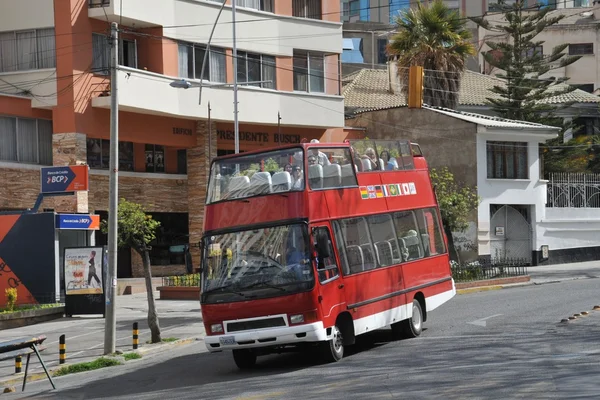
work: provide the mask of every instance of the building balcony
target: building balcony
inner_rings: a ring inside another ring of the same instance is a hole
[[[233,91],[231,87],[202,87],[202,102],[199,106],[199,88],[177,89],[169,86],[176,78],[126,67],[120,67],[118,74],[119,110],[144,114],[159,115],[197,120],[208,118],[208,106],[210,102],[212,121],[233,121]],[[323,94],[278,91],[254,87],[238,86],[238,115],[240,123],[271,125],[277,125],[279,112],[281,116],[281,124],[288,126],[329,128],[344,126],[344,110],[343,97]],[[92,100],[92,107],[110,109],[110,96],[97,97]]]
[[[342,54],[342,23],[316,19],[277,15],[268,12],[239,7],[236,14],[237,46],[240,50],[265,54],[285,56],[292,56],[294,48],[329,53]],[[90,0],[88,14],[90,18],[118,23],[136,29],[155,27],[162,27],[162,35],[176,40],[206,42],[209,37],[220,8],[219,2],[204,0],[192,0],[188,1],[172,0]],[[232,15],[230,6],[225,6],[213,36],[213,45],[232,49]]]
[[[0,74],[0,80],[2,80],[2,88],[0,91],[0,95],[5,95],[31,98],[31,107],[36,108],[49,109],[57,105],[57,100],[56,95],[57,91],[56,72],[55,68],[45,69],[8,72]]]

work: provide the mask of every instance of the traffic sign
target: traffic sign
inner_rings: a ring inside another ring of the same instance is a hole
[[[100,220],[99,215],[79,214],[56,214],[56,223],[55,225],[56,229],[86,230],[99,230],[100,226]]]
[[[89,186],[89,173],[87,165],[78,165],[74,166],[48,167],[41,167],[41,193],[57,193],[83,191],[87,191]]]

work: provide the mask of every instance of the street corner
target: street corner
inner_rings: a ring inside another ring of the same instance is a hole
[[[494,286],[488,286],[474,287],[462,289],[457,289],[456,293],[460,295],[464,294],[467,294],[485,291],[498,290],[502,289],[504,287],[500,285],[496,285]]]

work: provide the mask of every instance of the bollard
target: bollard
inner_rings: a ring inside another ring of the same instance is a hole
[[[60,336],[59,341],[59,364],[64,364],[66,360],[66,338],[64,334]]]
[[[138,330],[138,324],[139,323],[135,322],[133,324],[133,348],[134,350],[138,348],[139,339],[138,338],[139,331]]]
[[[22,358],[21,356],[17,356],[15,359],[15,372],[16,374],[21,373],[22,367]]]

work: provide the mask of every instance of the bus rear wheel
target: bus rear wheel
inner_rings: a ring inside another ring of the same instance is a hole
[[[233,350],[233,357],[236,364],[239,369],[249,369],[253,367],[256,363],[257,356],[252,350],[246,349],[240,349],[238,350]]]
[[[393,338],[396,340],[407,338],[413,338],[417,337],[421,334],[423,327],[423,313],[421,303],[415,298],[412,305],[412,317],[408,319],[397,322],[391,325]]]
[[[322,343],[322,351],[325,362],[336,362],[342,359],[344,354],[344,347],[342,334],[338,326],[334,325],[332,329],[332,339],[328,341]]]

